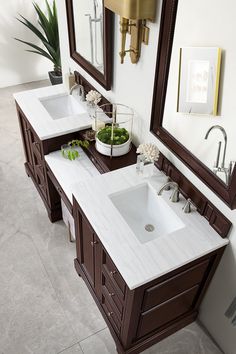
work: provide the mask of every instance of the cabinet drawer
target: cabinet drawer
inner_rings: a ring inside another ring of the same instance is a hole
[[[118,291],[119,296],[124,299],[126,284],[122,277],[118,271],[116,267],[110,258],[105,251],[104,249],[102,258],[103,266],[109,277],[112,283]]]
[[[102,272],[102,291],[105,297],[107,297],[110,302],[113,309],[115,313],[116,313],[120,320],[122,319],[123,309],[123,305],[120,299],[112,285],[108,278],[105,274],[105,272]]]
[[[100,173],[103,174],[104,172],[103,168],[100,165],[94,156],[90,153],[88,149],[86,149],[84,150],[87,155],[91,161]]]
[[[102,293],[102,306],[106,314],[106,315],[112,326],[118,335],[120,333],[121,323],[119,319],[114,311],[111,306],[110,303],[106,297]]]
[[[209,263],[209,259],[208,259],[195,266],[190,268],[183,272],[169,279],[146,290],[144,294],[144,299],[142,307],[142,311],[146,311],[155,306],[179,294],[188,289],[201,282],[207,269]]]
[[[171,320],[175,319],[184,314],[190,310],[194,304],[195,299],[199,289],[198,284],[190,289],[163,303],[155,307],[148,311],[141,314],[138,328],[137,337],[139,338],[144,336],[148,334],[171,321]]]

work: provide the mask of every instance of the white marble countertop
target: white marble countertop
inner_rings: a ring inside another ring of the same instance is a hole
[[[91,128],[92,123],[88,113],[80,114],[79,118],[77,115],[72,116],[53,120],[47,111],[41,103],[39,99],[43,99],[51,97],[60,95],[67,94],[65,87],[61,83],[61,85],[50,86],[32,90],[26,91],[21,92],[14,94],[14,98],[24,113],[35,131],[40,139],[43,140],[73,132],[84,129]]]
[[[80,181],[87,180],[92,177],[99,176],[100,174],[96,167],[95,167],[91,161],[82,149],[83,148],[76,148],[80,155],[80,157],[74,161],[69,161],[71,160],[66,159],[62,156],[61,151],[56,151],[49,154],[45,155],[45,159],[50,168],[57,179],[60,185],[68,198],[72,202],[72,194],[73,192],[72,187],[75,181]]]
[[[171,191],[164,191],[162,197],[171,207],[184,224],[185,227],[166,236],[160,237],[143,244],[139,242],[130,228],[112,202],[109,195],[143,183],[147,180],[157,191],[167,179],[163,173],[156,169],[154,176],[148,180],[136,175],[135,164],[85,181],[73,184],[70,188],[98,236],[121,274],[131,290],[136,288],[148,282],[228,244],[228,239],[222,239],[210,226],[205,218],[195,211],[189,214],[184,214],[182,208],[185,202],[183,196],[178,203],[172,203],[169,199]]]

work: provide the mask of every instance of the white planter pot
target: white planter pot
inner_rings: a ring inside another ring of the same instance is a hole
[[[112,152],[112,156],[115,157],[124,155],[128,153],[130,149],[131,139],[128,140],[128,141],[123,144],[119,145],[113,145]],[[103,143],[96,137],[96,147],[97,151],[103,155],[107,156],[111,156],[111,145]]]

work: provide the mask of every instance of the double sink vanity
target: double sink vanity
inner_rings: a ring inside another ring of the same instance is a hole
[[[62,218],[61,200],[74,220],[76,243],[75,269],[87,285],[110,330],[115,341],[118,353],[139,353],[159,341],[195,320],[197,316],[199,306],[228,242],[227,236],[231,223],[182,175],[162,154],[151,178],[143,178],[136,170],[136,150],[133,145],[129,153],[124,156],[112,158],[100,155],[96,150],[93,141],[85,151],[79,148],[80,158],[72,162],[62,157],[60,149],[62,145],[73,139],[83,139],[84,131],[91,128],[91,119],[86,110],[86,105],[67,93],[62,85],[14,94],[16,102],[26,160],[25,167],[44,203],[50,220],[54,222]],[[167,175],[179,184],[180,198],[179,203],[173,203],[169,198],[172,191],[164,190],[160,196],[156,194],[167,181]],[[195,195],[197,210],[193,209],[191,213],[184,213],[182,209],[189,194]]]

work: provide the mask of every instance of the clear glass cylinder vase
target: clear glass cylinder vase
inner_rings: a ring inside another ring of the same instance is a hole
[[[140,175],[145,178],[148,178],[152,176],[153,175],[154,167],[154,161],[149,160],[144,154],[139,154],[137,157],[136,172]]]

